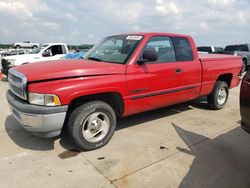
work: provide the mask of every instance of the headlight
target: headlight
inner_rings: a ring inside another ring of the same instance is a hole
[[[49,94],[30,93],[28,95],[29,99],[29,103],[32,104],[44,106],[60,106],[61,104],[59,97],[57,95]]]

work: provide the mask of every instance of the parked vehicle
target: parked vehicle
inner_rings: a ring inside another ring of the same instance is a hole
[[[9,79],[10,89],[7,93],[7,98],[14,116],[23,126],[27,130],[40,137],[52,137],[60,134],[63,127],[68,130],[68,133],[79,148],[85,150],[91,150],[99,148],[107,144],[115,131],[118,118],[186,101],[192,100],[201,96],[207,96],[209,106],[214,110],[222,109],[226,103],[229,95],[229,89],[238,86],[240,80],[239,76],[242,66],[241,57],[213,54],[209,54],[199,57],[194,41],[190,36],[185,35],[162,33],[134,33],[106,37],[101,42],[94,46],[82,60],[65,60],[37,63],[19,66],[9,70]]]
[[[199,46],[201,47],[197,47],[198,52],[202,54],[203,53],[209,53],[222,54],[223,52],[223,48],[221,47],[207,46]]]
[[[62,58],[67,59],[83,59],[85,56],[87,52],[85,52],[79,51],[81,52],[69,53],[67,54]]]
[[[30,41],[25,41],[18,43],[14,43],[13,47],[16,48],[37,48],[41,45],[38,43],[33,43]]]
[[[241,56],[242,57],[243,65],[243,70],[247,70],[248,66],[249,68],[250,62],[250,43],[248,44],[231,45],[226,46],[224,52],[224,54],[228,54],[237,56]]]
[[[17,50],[18,49],[6,49],[8,50],[4,50],[0,51],[0,54],[2,57],[14,55],[19,55],[26,54],[26,51],[21,49]]]
[[[4,56],[9,52],[5,49],[0,49],[0,54],[2,58]]]
[[[2,74],[7,75],[8,75],[8,72],[9,68],[20,65],[43,61],[48,60],[56,60],[61,58],[66,54],[68,53],[68,49],[66,44],[62,43],[50,43],[42,45],[40,47],[33,50],[30,54],[18,55],[11,56],[7,56],[2,59],[2,71],[1,69]]]
[[[240,104],[241,122],[242,128],[249,133],[250,133],[250,71],[248,71],[245,75],[242,81],[240,95]]]

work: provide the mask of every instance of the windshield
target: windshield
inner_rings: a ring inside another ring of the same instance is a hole
[[[231,46],[226,46],[225,51],[249,51],[248,46],[246,45],[229,45]]]
[[[119,35],[117,36],[113,36],[104,38],[101,42],[95,45],[88,53],[85,57],[85,59],[88,59],[96,61],[103,61],[112,63],[116,63],[125,64],[126,62],[130,57],[136,47],[143,37],[139,35]]]
[[[35,49],[30,52],[32,54],[37,54],[38,53],[43,49],[49,45],[45,44],[43,45],[42,45]]]

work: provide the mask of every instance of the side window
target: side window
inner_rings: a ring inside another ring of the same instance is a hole
[[[155,36],[150,39],[144,48],[145,49],[153,49],[157,52],[158,56],[158,58],[156,62],[154,63],[169,62],[175,62],[176,60],[174,49],[172,42],[170,37],[160,36]]]
[[[51,47],[51,50],[52,56],[59,54],[63,54],[62,47],[61,45],[55,45]]]
[[[176,57],[177,61],[190,61],[194,60],[193,52],[191,46],[191,45],[187,38],[179,37],[173,37],[174,48],[175,48],[176,53]]]

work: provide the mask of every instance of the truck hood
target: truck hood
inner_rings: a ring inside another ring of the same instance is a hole
[[[47,61],[31,64],[27,64],[15,67],[14,69],[22,73],[27,76],[27,81],[29,82],[34,81],[38,81],[56,79],[73,77],[88,76],[108,75],[115,74],[125,74],[126,65],[120,64],[111,63],[103,62],[98,62],[90,60],[55,60],[53,61]]]

